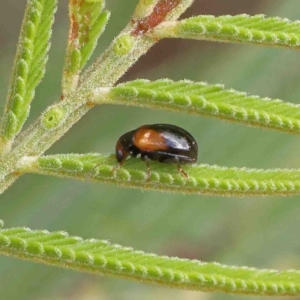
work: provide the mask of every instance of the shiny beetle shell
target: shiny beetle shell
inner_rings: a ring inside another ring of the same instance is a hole
[[[198,145],[192,135],[185,130],[177,126],[168,124],[154,124],[152,125],[145,125],[140,127],[135,130],[126,133],[119,138],[116,145],[116,157],[119,163],[122,165],[128,156],[135,157],[140,154],[143,160],[154,160],[163,163],[190,164],[197,162],[198,150]]]

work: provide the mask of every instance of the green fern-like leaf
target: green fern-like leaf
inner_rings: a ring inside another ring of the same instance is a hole
[[[274,129],[296,134],[300,134],[300,105],[284,102],[278,99],[263,98],[249,95],[243,92],[239,92],[232,89],[225,90],[223,85],[211,85],[201,82],[194,82],[186,80],[176,82],[166,79],[156,81],[138,80],[122,84],[110,89],[99,89],[94,93],[99,95],[99,105],[105,101],[112,104],[133,105],[188,113],[192,114],[209,116],[253,126]],[[103,95],[105,95],[105,99],[103,101]]]
[[[232,16],[227,15],[218,17],[212,16],[200,16],[172,22],[165,22],[154,30],[153,36],[160,38],[179,38],[228,42],[257,44],[261,44],[271,46],[294,48],[299,48],[300,44],[300,21],[291,22],[290,20],[277,17],[268,18],[263,15],[250,16],[245,14]]]
[[[112,244],[104,240],[83,240],[82,238],[69,236],[66,232],[49,232],[45,230],[33,231],[27,228],[0,229],[0,253],[19,258],[91,273],[102,274],[133,280],[158,284],[183,289],[208,291],[213,290],[239,294],[260,295],[300,295],[300,272],[293,270],[279,272],[275,270],[262,270],[245,267],[234,267],[213,263],[207,263],[196,260],[181,259],[176,257],[159,256],[134,250],[130,248]]]
[[[57,0],[28,0],[17,50],[13,72],[7,98],[7,102],[5,108],[1,131],[3,147],[14,139],[15,135],[19,133],[29,113],[30,105],[35,93],[35,89],[41,80],[44,74],[50,46],[51,30],[57,5]]]
[[[147,182],[147,169],[145,163],[138,159],[131,158],[120,168],[115,168],[118,166],[114,155],[90,154],[63,154],[59,155],[46,156],[38,158],[29,157],[23,161],[23,167],[19,170],[24,173],[34,173],[85,180],[94,180],[134,188],[159,190],[165,192],[170,192],[186,194],[203,194],[229,196],[270,195],[283,195],[300,194],[300,169],[262,169],[230,168],[203,164],[190,166],[186,165],[182,167],[188,174],[188,178],[183,177],[181,173],[177,170],[176,165],[168,165],[155,162],[150,162],[151,170],[151,177]]]
[[[64,94],[75,89],[78,82],[78,76],[81,70],[82,70],[92,54],[97,44],[98,39],[104,30],[110,16],[109,12],[103,10],[105,4],[104,0],[93,1],[71,0],[69,4],[70,28],[67,51],[66,62],[63,81],[63,90]]]

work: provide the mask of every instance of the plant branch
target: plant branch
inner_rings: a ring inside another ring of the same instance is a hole
[[[118,165],[114,155],[92,154],[58,154],[56,155],[37,157],[26,157],[22,160],[22,164],[18,171],[21,173],[32,173],[91,181],[110,183],[131,188],[146,189],[185,194],[202,194],[228,196],[278,195],[300,195],[300,169],[295,169],[291,170],[287,169],[265,169],[230,168],[204,164],[196,165],[185,165],[181,167],[188,173],[188,179],[184,178],[174,164],[163,164],[156,162],[151,162],[151,177],[147,182],[147,169],[145,163],[138,159],[129,159],[121,168],[116,168]]]
[[[10,153],[2,158],[2,164],[0,167],[0,178],[2,178],[2,182],[0,182],[0,192],[2,192],[14,181],[6,179],[12,177],[8,175],[16,170],[20,161],[24,156],[37,155],[41,155],[69,130],[93,105],[89,101],[92,97],[92,90],[102,86],[112,86],[141,56],[147,52],[152,45],[157,42],[144,35],[133,37],[132,33],[135,27],[133,23],[129,22],[127,26],[113,42],[100,58],[94,62],[91,66],[83,75],[78,89],[62,101],[49,107],[39,119],[19,136],[16,141],[16,145]],[[168,19],[176,19],[182,13],[192,4],[193,0],[183,0],[168,15]]]
[[[262,45],[272,47],[282,47],[286,48],[299,49],[300,43],[300,23],[277,17],[272,17],[268,18],[263,15],[250,16],[245,14],[232,16],[225,15],[217,17],[209,15],[193,17],[179,21],[175,21],[165,22],[158,26],[149,36],[159,39],[166,38],[178,38],[204,40],[222,42],[252,44]]]
[[[189,290],[212,291],[219,291],[236,294],[261,295],[273,295],[277,296],[290,295],[300,295],[300,276],[298,271],[292,270],[279,272],[275,270],[261,270],[253,268],[228,266],[215,263],[207,263],[195,260],[182,259],[175,257],[158,256],[154,254],[137,251],[130,248],[112,244],[104,240],[84,240],[79,237],[73,237],[64,232],[33,231],[27,228],[0,229],[0,254],[60,267],[101,275],[107,275],[142,282],[153,283],[163,286]]]
[[[99,88],[93,91],[94,96],[91,97],[93,104],[103,104],[103,102],[111,104],[128,105],[137,106],[174,111],[198,115],[202,115],[247,125],[252,126],[277,130],[292,134],[300,134],[300,105],[284,102],[278,99],[263,98],[258,96],[248,95],[243,92],[239,92],[232,89],[225,89],[223,85],[211,85],[201,82],[194,82],[186,80],[175,82],[167,79],[154,81],[138,80],[124,83],[112,88]]]

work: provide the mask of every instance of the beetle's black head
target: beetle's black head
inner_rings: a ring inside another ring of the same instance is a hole
[[[131,131],[121,136],[118,140],[116,144],[116,157],[118,162],[121,163],[127,158],[127,156],[131,154],[131,150],[133,146],[133,141],[132,143],[133,136],[135,131]]]

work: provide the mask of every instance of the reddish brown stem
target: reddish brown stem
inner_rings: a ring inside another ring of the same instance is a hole
[[[150,30],[154,28],[164,21],[169,12],[170,12],[179,4],[181,0],[160,0],[156,5],[150,15],[138,21],[136,26],[132,33],[132,35],[136,36],[145,34],[146,33]]]

